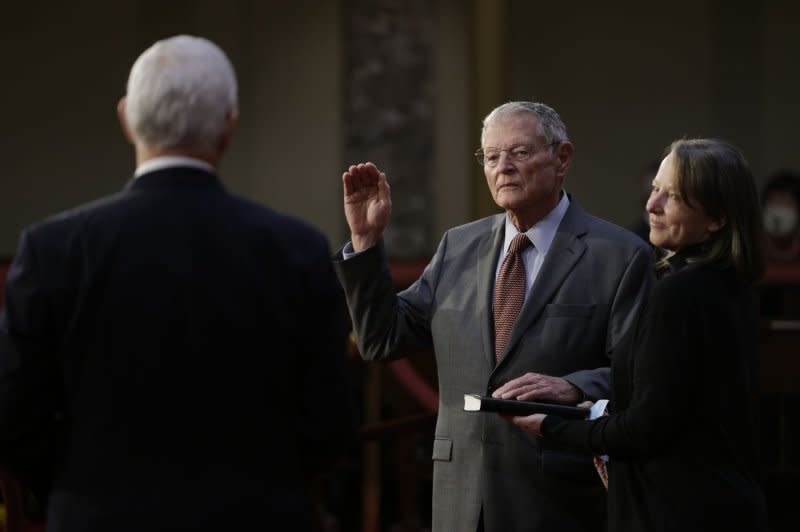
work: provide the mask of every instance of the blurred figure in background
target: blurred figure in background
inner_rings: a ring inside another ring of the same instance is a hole
[[[763,188],[761,198],[762,203],[766,241],[766,247],[768,259],[778,261],[794,261],[800,258],[800,175],[791,171],[782,171],[769,176]]]
[[[157,42],[135,61],[118,112],[124,133],[135,149],[137,167],[132,181],[119,193],[46,219],[24,231],[8,277],[4,310],[0,318],[0,462],[24,479],[48,485],[48,530],[71,532],[169,530],[206,531],[268,529],[273,522],[287,530],[309,531],[311,511],[305,483],[332,462],[350,441],[355,424],[345,358],[345,320],[342,294],[330,264],[326,239],[309,225],[228,193],[217,174],[237,121],[237,81],[230,61],[216,45],[202,38],[179,36]]]

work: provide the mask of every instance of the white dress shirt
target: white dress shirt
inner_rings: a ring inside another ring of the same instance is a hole
[[[569,206],[569,200],[567,194],[563,192],[560,201],[549,213],[526,232],[527,235],[533,246],[529,246],[522,251],[522,257],[526,273],[525,299],[530,293],[531,289],[554,238],[558,228]],[[504,244],[501,248],[495,276],[495,280],[512,241],[519,232],[507,215],[505,223],[505,235]]]
[[[159,156],[146,161],[137,167],[134,173],[134,177],[137,178],[143,174],[170,167],[192,167],[202,169],[215,174],[215,168],[210,164],[204,161],[194,158],[183,156]]]

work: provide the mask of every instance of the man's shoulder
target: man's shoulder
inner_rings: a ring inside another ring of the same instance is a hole
[[[503,219],[505,215],[501,213],[499,214],[491,215],[480,219],[471,221],[460,225],[455,226],[447,230],[446,235],[460,238],[469,237],[473,238],[483,235],[496,228],[498,224],[502,224]]]
[[[602,235],[611,240],[636,247],[642,247],[648,244],[640,237],[630,230],[607,220],[591,215],[592,221],[591,228],[591,232],[598,235]]]
[[[278,235],[282,235],[296,244],[300,241],[319,240],[325,240],[323,233],[309,222],[293,215],[279,211],[250,199],[230,194],[230,199],[241,223]]]
[[[63,231],[90,221],[99,221],[102,225],[104,217],[120,213],[120,203],[124,201],[124,195],[118,192],[49,215],[27,227],[25,231],[30,234],[45,236],[54,236]]]
[[[143,199],[141,195],[123,190],[48,216],[26,228],[25,232],[45,241],[66,239],[65,235],[81,233],[85,235],[97,232],[104,232],[125,226],[135,226],[143,217],[150,218],[156,211],[169,218],[176,207],[168,202],[161,202],[161,206],[154,206],[150,200]],[[278,211],[252,200],[229,193],[217,195],[218,201],[205,207],[216,211],[212,214],[238,230],[248,234],[274,235],[273,241],[305,242],[307,246],[327,246],[327,239],[321,231],[302,219]]]
[[[503,227],[504,214],[493,215],[450,228],[444,234],[440,243],[439,250],[446,249],[448,254],[470,253],[477,247],[484,245],[495,236],[497,236],[497,232]]]
[[[637,235],[628,229],[582,210],[577,214],[583,221],[586,231],[585,240],[587,245],[608,246],[633,250],[643,248],[649,248],[649,244],[643,240]]]

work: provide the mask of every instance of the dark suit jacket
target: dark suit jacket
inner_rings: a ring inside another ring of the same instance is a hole
[[[651,260],[647,245],[629,232],[585,213],[573,199],[510,336],[502,361],[495,367],[491,304],[498,256],[503,240],[505,215],[497,215],[449,230],[420,279],[396,297],[380,245],[335,266],[346,293],[362,356],[368,359],[397,358],[433,346],[437,358],[440,404],[434,444],[433,531],[475,531],[482,506],[487,532],[603,530],[605,522],[605,495],[588,458],[542,447],[532,437],[497,415],[462,411],[464,393],[490,393],[503,383],[528,371],[566,377],[592,398],[609,396],[609,357],[633,322],[651,281]]]
[[[354,427],[345,361],[344,301],[330,264],[328,247],[323,235],[302,223],[227,193],[215,175],[191,168],[171,168],[142,175],[122,192],[49,219],[24,231],[7,281],[5,310],[0,318],[0,460],[21,475],[50,482],[48,530],[89,532],[115,530],[234,530],[233,523],[260,526],[274,519],[298,520],[309,517],[303,480],[327,465],[348,442]]]
[[[653,531],[699,531],[714,530],[763,531],[765,524],[764,501],[758,482],[756,410],[758,406],[756,314],[751,291],[737,281],[732,271],[716,271],[704,266],[686,267],[658,282],[635,333],[624,343],[612,365],[614,385],[612,406],[614,415],[593,422],[567,422],[548,415],[542,427],[547,439],[609,455],[609,530],[624,532]]]

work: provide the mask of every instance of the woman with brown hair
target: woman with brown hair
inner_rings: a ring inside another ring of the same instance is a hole
[[[610,531],[651,531],[762,530],[766,524],[764,499],[758,481],[756,416],[757,404],[757,321],[751,286],[765,268],[761,244],[761,217],[756,186],[747,162],[735,148],[717,139],[675,140],[659,168],[647,206],[650,220],[650,239],[661,255],[656,265],[659,278],[639,323],[612,363],[613,394],[610,415],[588,422],[541,415],[511,418],[514,423],[547,440],[608,457],[609,523]],[[526,399],[531,390],[512,380],[494,393],[496,397]]]

